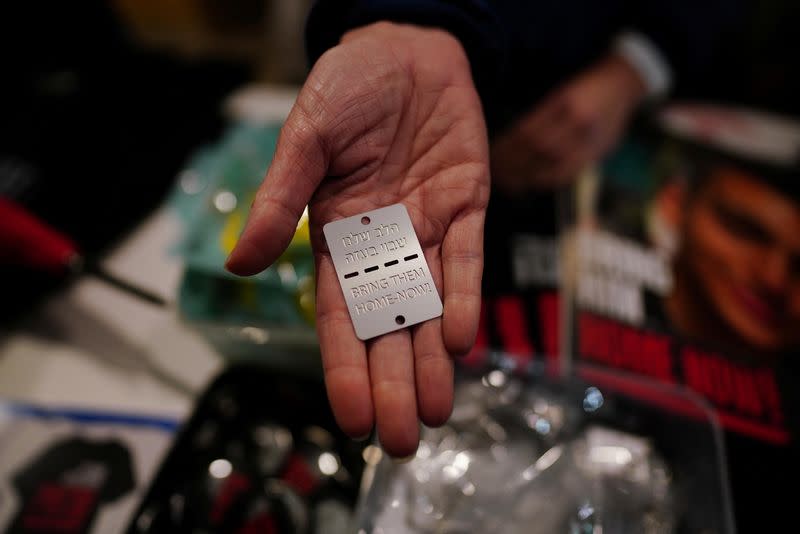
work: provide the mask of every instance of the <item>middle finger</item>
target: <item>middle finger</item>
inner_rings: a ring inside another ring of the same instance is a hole
[[[405,457],[416,451],[419,439],[419,432],[414,375],[413,351],[410,334],[406,328],[379,337],[368,346],[369,366],[372,391],[378,434],[381,444],[386,452],[395,457]]]

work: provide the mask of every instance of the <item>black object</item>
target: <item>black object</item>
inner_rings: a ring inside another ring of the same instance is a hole
[[[366,444],[353,442],[338,429],[329,407],[322,382],[276,373],[259,366],[239,364],[218,377],[201,397],[194,413],[179,435],[128,529],[128,534],[173,533],[204,531],[221,533],[230,532],[299,533],[319,531],[318,523],[326,523],[331,510],[353,510],[363,469],[363,449]]]
[[[122,279],[99,266],[95,261],[86,266],[86,272],[92,275],[106,283],[132,296],[156,306],[162,307],[167,306],[167,301],[163,298],[131,282]]]
[[[130,452],[118,441],[97,441],[80,438],[70,438],[54,444],[39,455],[24,469],[14,476],[13,484],[20,498],[20,510],[7,534],[45,533],[78,534],[89,532],[98,510],[103,504],[116,500],[135,488]]]
[[[89,257],[96,257],[159,203],[191,151],[216,137],[223,124],[218,112],[221,99],[249,78],[245,65],[207,61],[191,61],[141,49],[128,38],[110,3],[97,0],[82,2],[33,1],[4,3],[0,11],[0,52],[3,56],[0,92],[0,195],[9,197],[75,241],[79,249]],[[17,317],[43,294],[64,282],[18,268],[0,266],[0,292],[3,296],[0,318]]]

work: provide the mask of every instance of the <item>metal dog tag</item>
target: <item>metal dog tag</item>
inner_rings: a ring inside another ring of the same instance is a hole
[[[400,203],[325,224],[323,231],[358,339],[365,340],[438,317],[442,314],[443,307],[422,250],[405,206]]]

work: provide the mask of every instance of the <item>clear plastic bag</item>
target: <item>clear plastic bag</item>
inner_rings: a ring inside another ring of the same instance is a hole
[[[635,402],[614,392],[574,381],[512,377],[498,370],[479,377],[462,377],[457,386],[454,412],[450,421],[440,429],[425,428],[415,457],[406,463],[396,463],[384,457],[368,466],[358,512],[358,532],[371,534],[500,532],[507,533],[622,533],[733,532],[718,428],[709,410],[683,392],[671,391],[696,406],[701,418],[677,416],[657,407]]]

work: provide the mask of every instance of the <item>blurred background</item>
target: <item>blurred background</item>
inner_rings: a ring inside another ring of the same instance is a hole
[[[793,494],[774,490],[795,480],[800,336],[800,122],[800,73],[794,57],[800,9],[790,1],[677,2],[659,7],[627,2],[411,2],[443,10],[442,26],[462,7],[482,25],[490,15],[509,29],[502,70],[473,61],[492,134],[493,197],[489,210],[481,326],[474,350],[459,362],[454,418],[442,429],[425,429],[418,455],[402,466],[385,458],[375,438],[356,443],[338,432],[325,397],[314,325],[314,276],[306,215],[285,254],[265,272],[243,280],[223,270],[274,150],[281,128],[314,57],[350,26],[341,13],[414,21],[421,12],[394,2],[320,2],[306,30],[312,0],[132,0],[57,2],[30,0],[0,6],[0,443],[0,529],[9,532],[532,532],[641,532],[750,532],[786,524]],[[564,138],[576,104],[587,110],[597,148],[563,142],[549,153],[541,144]],[[469,45],[467,15],[450,29]],[[521,135],[526,120],[543,124],[530,139]],[[362,4],[391,4],[386,10],[347,12]]]
[[[309,4],[302,2],[244,2],[234,5],[210,2],[92,2],[71,6],[36,1],[4,7],[3,55],[6,74],[3,86],[2,192],[73,238],[90,257],[109,246],[162,200],[192,150],[217,138],[225,124],[222,102],[237,88],[254,81],[287,85],[300,83],[307,67],[301,37]],[[27,272],[4,278],[3,292],[14,306],[3,306],[4,316],[17,316],[17,306],[26,306],[43,280],[24,285],[18,278]]]

